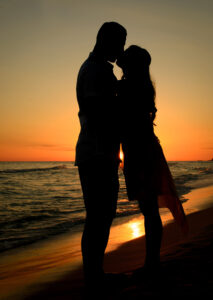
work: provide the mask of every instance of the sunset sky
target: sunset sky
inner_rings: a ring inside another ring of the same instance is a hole
[[[156,86],[158,115],[156,121],[157,125],[156,131],[168,160],[207,160],[213,158],[213,61],[212,57],[213,49],[213,0],[62,0],[0,0],[0,157],[0,161],[72,161],[75,157],[75,146],[80,128],[78,118],[78,108],[75,91],[77,74],[82,63],[87,57],[94,46],[97,32],[104,21],[117,21],[125,27],[128,33],[126,47],[134,43],[147,49],[152,56],[151,74]],[[116,66],[114,70],[117,77],[121,78],[121,71]]]

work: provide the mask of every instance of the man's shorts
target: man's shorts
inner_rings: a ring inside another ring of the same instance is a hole
[[[78,166],[79,173],[83,194],[87,217],[104,218],[102,217],[111,218],[115,217],[116,213],[117,201],[119,188],[118,169],[119,163],[112,161],[99,160],[89,161]]]

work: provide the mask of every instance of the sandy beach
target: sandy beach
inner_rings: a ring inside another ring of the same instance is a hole
[[[107,299],[137,299],[140,297],[163,296],[197,296],[208,297],[213,295],[213,278],[211,274],[213,263],[212,257],[213,249],[213,186],[203,188],[194,190],[186,196],[191,200],[184,203],[184,208],[186,212],[189,225],[189,232],[187,236],[183,236],[177,226],[174,222],[168,222],[164,225],[164,229],[161,254],[162,267],[158,279],[154,281],[146,280],[139,282],[135,282],[130,280],[121,288],[114,290],[107,289]],[[20,267],[20,259],[16,256],[11,254],[10,259],[7,257],[7,268],[0,267],[5,272],[1,272],[0,282],[1,294],[0,299],[28,300],[39,299],[83,299],[84,293],[84,287],[80,253],[76,249],[76,257],[70,258],[68,249],[69,249],[68,237],[64,237],[58,244],[53,241],[45,248],[34,247],[34,251],[27,257],[22,258],[23,265]],[[126,229],[126,241],[118,246],[109,248],[105,258],[105,271],[119,273],[124,272],[130,275],[132,271],[142,266],[145,255],[145,240],[143,232],[138,232],[136,225],[131,227],[132,233],[132,237],[129,230],[123,225],[119,234],[125,235]],[[112,244],[119,232],[119,225],[112,230]],[[140,224],[141,220],[139,217],[137,222],[133,224]],[[52,249],[52,254],[50,255],[47,249]],[[193,209],[191,208],[190,201],[193,201]],[[80,238],[76,237],[76,244]],[[137,235],[143,235],[137,238]]]

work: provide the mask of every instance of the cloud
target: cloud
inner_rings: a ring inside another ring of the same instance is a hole
[[[72,146],[68,144],[61,144],[49,143],[45,143],[34,141],[27,141],[20,138],[14,137],[16,138],[9,138],[5,137],[7,138],[1,138],[1,146],[18,147],[34,148],[39,149],[37,148],[55,151],[75,151],[75,147]]]
[[[204,147],[201,149],[206,150],[213,150],[213,147]]]
[[[34,143],[30,143],[25,146],[36,148],[40,148],[47,149],[54,151],[74,151],[75,149],[75,148],[69,145],[52,144],[46,144]]]

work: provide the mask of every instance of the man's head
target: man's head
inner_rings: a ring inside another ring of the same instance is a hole
[[[113,62],[115,62],[118,56],[120,56],[123,51],[124,51],[124,47],[126,40],[127,32],[125,28],[119,24],[115,22],[105,22],[101,27],[98,32],[97,37],[95,48],[94,50],[105,57],[108,61]]]

